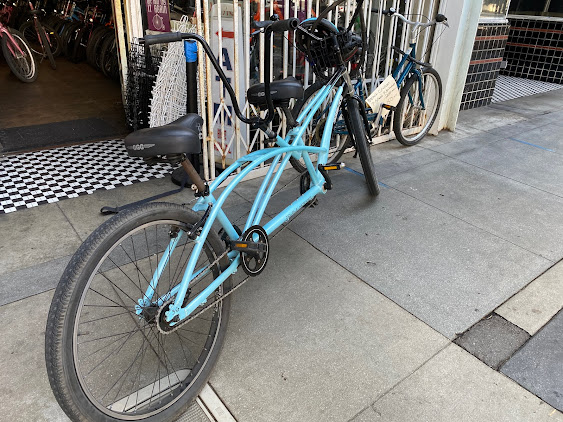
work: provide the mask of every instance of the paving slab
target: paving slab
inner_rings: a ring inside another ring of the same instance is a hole
[[[499,127],[525,120],[526,117],[512,111],[496,109],[492,107],[487,106],[485,107],[479,107],[461,112],[458,117],[457,124],[466,125],[472,127],[481,131],[485,131]]]
[[[416,168],[393,177],[381,179],[384,183],[467,222],[555,262],[563,257],[563,224],[563,198],[548,193],[457,160],[450,158]],[[452,148],[454,142],[436,149]],[[487,145],[479,147],[477,151],[488,148]],[[563,159],[560,165],[563,174]]]
[[[330,195],[319,197],[319,205],[303,214],[291,224],[291,229],[324,253],[450,339],[464,331],[493,310],[552,264],[548,261],[515,245],[394,189],[383,189],[382,193],[375,201],[357,186],[359,176],[342,174],[339,179],[356,178],[348,184],[338,182]]]
[[[286,229],[273,239],[269,265],[259,277],[250,281],[235,293],[232,305],[231,316],[225,344],[217,366],[209,382],[238,421],[308,421],[347,421],[449,343],[445,338],[387,299],[294,234]]]
[[[532,335],[534,334],[550,320],[559,310],[563,308],[563,261],[561,261],[534,280],[523,289],[498,308],[495,312]]]
[[[473,136],[483,131],[479,130],[479,129],[460,122],[457,123],[454,132],[447,129],[444,129],[436,135],[432,135],[428,134],[416,145],[422,148],[430,148],[439,145],[468,137]]]
[[[501,422],[548,422],[563,421],[563,415],[506,377],[490,368],[457,346],[452,344],[434,357],[411,376],[373,404],[375,416],[371,419],[359,419],[353,422],[366,421],[405,422],[409,421],[456,422],[490,421]]]
[[[552,113],[556,110],[560,109],[563,102],[563,90],[559,89],[543,93],[518,98],[489,105],[487,108],[502,110],[509,110],[514,113],[532,116],[540,116],[548,113]]]
[[[546,125],[534,129],[520,132],[511,136],[511,139],[529,143],[538,147],[542,147],[551,152],[554,152],[563,155],[563,139],[561,135],[561,129],[555,130],[552,125]],[[558,118],[561,119],[561,114]]]
[[[489,366],[496,370],[514,354],[530,337],[528,333],[498,315],[494,313],[489,316],[481,320],[455,340],[456,344],[462,347],[470,353]]]
[[[166,177],[115,189],[97,191],[92,194],[59,202],[58,205],[83,240],[95,229],[110,217],[100,213],[100,209],[104,206],[116,207],[124,205],[156,195],[174,190],[179,188]],[[193,191],[186,187],[183,191],[157,200],[182,204],[191,202],[194,198]],[[233,207],[248,202],[236,194],[230,196],[226,204],[226,208]]]
[[[520,384],[525,388],[544,400],[552,406],[563,412],[563,311],[561,311],[505,364],[501,368],[502,372]]]
[[[49,204],[23,210],[12,213],[0,215],[0,275],[69,255],[77,249],[81,242],[79,237],[56,204]]]
[[[63,272],[72,256],[68,255],[60,258],[21,269],[0,275],[0,306],[31,296],[41,293],[51,289],[55,288],[59,281]]]
[[[0,317],[3,322],[0,328],[0,359],[2,370],[0,374],[0,395],[3,399],[0,403],[0,412],[2,421],[35,422],[65,422],[69,421],[52,394],[45,367],[44,352],[44,342],[46,318],[52,297],[51,291],[0,307]]]
[[[505,135],[492,134],[491,132],[481,132],[481,133],[454,141],[429,148],[433,151],[448,156],[474,151],[493,142],[496,142],[500,140],[505,139]],[[523,129],[521,127],[519,131],[520,133]]]
[[[485,145],[481,148],[471,151],[451,154],[454,158],[467,163],[545,191],[563,197],[563,161],[561,155],[544,149],[513,140],[504,139]],[[531,131],[527,134],[531,137]]]

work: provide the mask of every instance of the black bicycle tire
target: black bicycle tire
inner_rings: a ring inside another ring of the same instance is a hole
[[[38,75],[38,67],[34,57],[31,49],[25,40],[22,34],[18,31],[13,29],[8,29],[14,38],[18,38],[25,46],[33,64],[35,70],[31,78],[21,74],[18,69],[11,56],[8,46],[8,36],[1,37],[1,44],[4,57],[10,69],[15,76],[21,81],[27,83],[33,82],[37,79]]]
[[[57,66],[56,62],[51,50],[50,45],[47,39],[44,28],[40,25],[39,24],[40,30],[39,35],[40,35],[43,46],[44,51],[50,63],[52,69],[54,70],[58,67]]]
[[[102,39],[106,28],[101,25],[93,30],[87,45],[86,50],[86,60],[91,66],[95,67],[95,55],[96,49],[98,45],[99,40]]]
[[[86,54],[86,47],[82,44],[84,43],[84,39],[87,35],[89,30],[88,26],[83,26],[78,32],[74,43],[71,56],[68,59],[74,63],[82,62]]]
[[[23,23],[19,28],[19,32],[21,32],[25,40],[35,54],[42,54],[42,51],[33,47],[32,40],[37,46],[38,40],[38,33],[36,32],[33,18]],[[26,31],[30,31],[27,37],[26,35]]]
[[[108,27],[105,32],[103,32],[101,36],[97,41],[95,47],[93,60],[94,64],[93,65],[97,70],[102,71],[102,56],[103,51],[102,50],[105,40],[113,34],[114,34],[114,30]]]
[[[64,52],[65,56],[70,57],[78,31],[79,31],[84,24],[76,22],[69,25],[64,29],[63,34]]]
[[[44,31],[49,34],[50,43],[51,51],[54,57],[58,57],[62,53],[63,47],[62,40],[60,36],[51,25],[46,24],[42,24]],[[57,47],[53,51],[53,46]]]
[[[101,48],[101,71],[106,77],[111,78],[111,69],[108,69],[106,65],[110,59],[111,52],[113,43],[115,42],[115,34],[111,34],[105,39]]]
[[[357,101],[351,98],[346,102],[346,104],[349,121],[349,128],[353,138],[360,160],[366,182],[371,196],[377,196],[380,192],[380,190],[375,171],[372,157],[368,141],[368,137],[364,119],[361,112]]]
[[[127,234],[148,221],[173,220],[193,225],[201,218],[190,210],[178,204],[166,203],[150,203],[121,212],[103,224],[89,236],[74,255],[64,272],[54,294],[48,316],[45,335],[45,354],[47,373],[55,397],[66,414],[74,421],[86,421],[107,422],[124,420],[103,413],[93,404],[83,390],[74,365],[73,346],[72,340],[74,324],[79,307],[78,302],[89,278],[89,272],[96,268],[96,263],[104,257],[104,252],[120,239],[123,233]],[[207,358],[189,390],[161,412],[142,418],[143,422],[159,422],[174,420],[188,408],[206,382],[219,355],[224,339],[228,323],[230,307],[230,295],[221,302],[221,319]],[[211,231],[206,240],[206,245],[214,252],[214,256],[220,256],[224,250],[224,244],[215,232]],[[223,269],[228,265],[228,257],[224,255],[218,266]],[[223,284],[225,292],[231,288],[231,276]]]
[[[301,110],[308,100],[325,85],[325,82],[318,80],[305,90],[303,99],[298,99],[292,109],[292,114],[295,119],[299,116]],[[332,155],[329,151],[329,156],[327,162],[329,164],[338,162],[349,145],[348,139],[342,142],[340,147],[333,150]],[[292,166],[297,172],[302,173],[306,171],[306,167],[298,160],[291,156],[289,160]]]
[[[426,124],[423,130],[417,134],[417,138],[411,142],[402,134],[403,121],[403,115],[401,111],[408,95],[407,95],[411,87],[414,83],[418,83],[418,77],[414,74],[407,79],[401,90],[399,103],[397,105],[393,123],[393,128],[396,139],[403,145],[408,146],[412,146],[418,144],[426,135],[434,123],[440,110],[442,98],[442,85],[439,73],[434,69],[430,67],[426,67],[422,69],[422,77],[424,78],[424,73],[431,73],[436,79],[439,88],[437,106],[433,114]]]

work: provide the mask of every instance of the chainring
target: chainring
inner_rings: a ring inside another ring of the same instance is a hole
[[[243,251],[240,252],[242,268],[247,275],[252,276],[257,276],[264,270],[269,256],[269,240],[266,232],[260,225],[254,225],[247,229],[243,234],[241,240],[247,242],[259,242],[266,245],[266,251],[253,251],[251,254]]]

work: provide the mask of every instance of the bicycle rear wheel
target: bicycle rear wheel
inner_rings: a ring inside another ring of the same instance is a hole
[[[9,30],[16,44],[15,46],[6,34],[1,39],[2,50],[6,61],[10,69],[15,76],[22,81],[28,83],[33,82],[37,79],[38,73],[37,65],[31,49],[25,41],[23,35],[18,31],[11,29]],[[23,53],[20,53],[16,47],[17,44]]]
[[[310,146],[320,146],[322,136],[329,107],[336,92],[335,88],[329,95],[323,104],[316,113],[311,122],[308,126],[303,136],[305,145]],[[333,131],[331,138],[329,153],[327,164],[338,162],[349,144],[344,122],[341,115],[334,124]],[[317,81],[306,89],[304,94],[304,98],[297,101],[292,109],[292,114],[295,119],[299,116],[301,110],[305,108],[315,96],[315,95],[325,84],[321,81]],[[291,157],[290,162],[296,171],[303,173],[306,169],[304,161]]]
[[[346,104],[346,109],[349,131],[352,136],[357,151],[359,155],[364,175],[369,191],[372,196],[376,196],[380,193],[380,189],[377,180],[370,149],[366,127],[358,102],[350,97]]]
[[[437,71],[430,67],[422,69],[421,77],[422,83],[422,88],[418,77],[415,73],[406,81],[401,91],[401,96],[394,115],[393,127],[396,138],[402,144],[406,146],[411,146],[417,144],[428,132],[432,126],[438,114],[441,105],[442,89],[441,79]]]
[[[169,302],[166,294],[180,282],[194,243],[184,233],[200,219],[197,214],[177,204],[151,203],[122,212],[99,227],[77,251],[67,267],[55,292],[48,317],[46,332],[46,361],[48,376],[56,399],[72,420],[104,422],[141,420],[147,422],[171,420],[184,412],[206,381],[219,354],[226,330],[230,305],[230,296],[218,302],[193,320],[166,334],[161,333],[162,327],[170,328],[162,318]],[[205,241],[203,251],[196,266],[203,271],[202,276],[191,283],[186,298],[192,299],[211,283],[228,264],[228,257],[223,255],[224,245],[215,233],[211,232]],[[138,307],[168,245],[177,238],[178,242],[161,274],[150,306]],[[208,299],[213,300],[230,290],[230,276]],[[162,307],[156,304],[157,297],[165,301]]]

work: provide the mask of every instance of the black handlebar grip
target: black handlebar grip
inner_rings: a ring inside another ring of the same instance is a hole
[[[252,27],[255,29],[260,29],[265,28],[269,26],[275,22],[271,20],[266,20],[264,21],[256,21],[252,22]]]
[[[446,16],[442,14],[437,14],[435,20],[439,23],[447,20]]]
[[[142,44],[151,45],[155,44],[164,43],[163,44],[172,42],[181,41],[182,39],[182,33],[178,32],[171,32],[169,33],[160,34],[154,35],[147,35],[143,38],[140,38],[139,41]]]
[[[270,30],[275,33],[282,33],[287,31],[294,30],[296,29],[299,23],[298,19],[296,18],[290,18],[288,19],[282,20],[275,22],[270,26]]]

